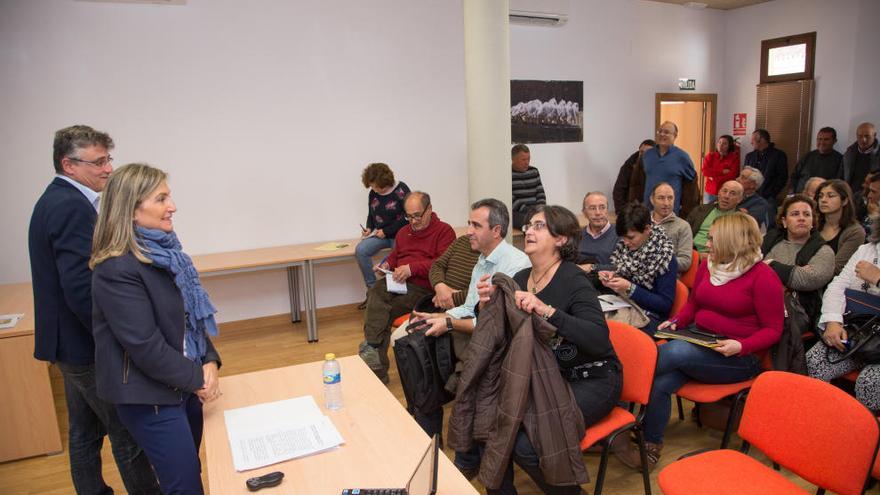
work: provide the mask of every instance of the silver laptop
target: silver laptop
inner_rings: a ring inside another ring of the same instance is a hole
[[[435,435],[419,461],[405,488],[347,488],[342,491],[342,495],[435,495],[438,475],[439,435]]]

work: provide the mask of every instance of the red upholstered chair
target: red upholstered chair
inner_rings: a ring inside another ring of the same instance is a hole
[[[679,279],[688,289],[692,289],[695,279],[696,274],[700,264],[700,259],[699,254],[696,250],[692,250],[692,261],[690,266],[688,270],[680,275]]]
[[[875,460],[872,470],[872,476],[880,481],[880,455]],[[855,383],[861,370],[856,370],[846,374],[842,378],[848,381]]]
[[[731,396],[733,401],[731,405],[720,448],[725,449],[728,445],[742,404],[755,380],[753,379],[727,384],[710,384],[692,380],[684,384],[676,393],[680,419],[684,419],[681,398],[693,401],[696,405],[716,402]],[[772,369],[772,362],[768,352],[762,357],[762,369],[767,370]]]
[[[872,474],[871,472],[873,478],[880,480],[880,456],[878,456],[875,460],[874,465],[873,463]]]
[[[395,319],[392,323],[391,327],[393,328],[397,328],[406,323],[410,317],[412,313],[407,313]]]
[[[676,280],[676,290],[674,299],[672,307],[670,311],[670,318],[676,315],[686,303],[689,295],[689,288],[680,280]]]
[[[619,434],[625,434],[629,431],[635,432],[639,445],[642,461],[642,466],[647,466],[645,444],[641,427],[645,413],[645,407],[649,399],[657,360],[657,348],[652,338],[640,330],[622,322],[608,321],[610,339],[623,368],[623,381],[621,401],[639,404],[640,408],[637,417],[625,408],[615,407],[610,414],[597,423],[589,427],[580,443],[581,449],[585,451],[599,441],[604,446],[596,481],[595,495],[601,494],[610,450],[609,446]],[[642,472],[645,494],[650,495],[651,491],[648,470],[642,467]]]
[[[746,455],[749,445],[754,445],[772,460],[819,488],[817,493],[822,494],[826,489],[844,495],[861,494],[876,455],[880,428],[874,415],[850,395],[828,383],[792,373],[771,371],[760,374],[753,385],[744,409],[739,434],[745,441],[741,452],[730,450],[716,450],[684,458],[666,466],[659,474],[658,481],[662,492],[670,495],[708,493],[717,495],[738,494],[804,494],[809,493],[769,467]]]

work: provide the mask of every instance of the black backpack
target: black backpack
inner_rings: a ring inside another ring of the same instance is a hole
[[[426,337],[423,330],[417,330],[395,341],[393,349],[403,390],[407,403],[407,410],[413,415],[416,411],[426,414],[436,411],[455,396],[445,390],[445,383],[453,373],[456,360],[453,352],[452,337],[449,332],[437,337]],[[429,295],[426,303],[424,298],[416,306],[417,311],[433,310],[424,306],[431,303]]]

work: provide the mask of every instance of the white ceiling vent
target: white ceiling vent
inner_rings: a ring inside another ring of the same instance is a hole
[[[569,5],[569,0],[509,0],[509,19],[511,23],[520,24],[557,27],[564,25],[568,21]]]

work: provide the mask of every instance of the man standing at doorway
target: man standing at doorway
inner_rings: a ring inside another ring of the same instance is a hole
[[[756,129],[751,136],[751,144],[754,149],[746,155],[744,165],[753,167],[760,171],[765,180],[763,184],[758,190],[757,194],[766,199],[769,205],[769,211],[775,212],[777,203],[776,199],[786,186],[788,179],[788,172],[787,157],[785,152],[775,147],[771,140],[769,132],[765,129]]]
[[[645,186],[643,204],[650,204],[650,197],[656,185],[662,182],[666,182],[673,188],[675,195],[674,213],[678,213],[681,207],[682,185],[683,181],[693,181],[696,177],[696,172],[692,160],[686,152],[673,144],[678,134],[678,129],[675,123],[667,121],[662,123],[657,132],[657,142],[656,146],[646,151],[642,157],[645,175]]]

